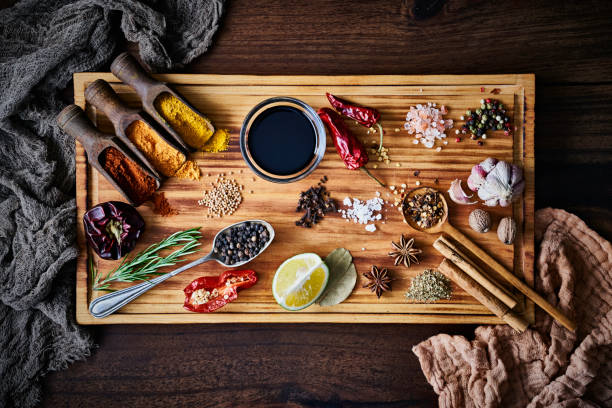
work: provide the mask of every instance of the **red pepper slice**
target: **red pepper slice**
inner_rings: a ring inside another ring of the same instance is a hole
[[[185,296],[184,309],[194,312],[206,313],[215,311],[238,297],[237,293],[239,289],[245,289],[254,285],[257,281],[257,274],[252,270],[235,271],[231,270],[223,273],[219,277],[211,276],[202,277],[192,281],[184,290]]]

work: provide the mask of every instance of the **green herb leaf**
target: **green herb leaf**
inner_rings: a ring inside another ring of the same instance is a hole
[[[96,291],[115,291],[109,287],[111,282],[130,282],[148,280],[154,276],[164,274],[158,271],[161,267],[174,265],[185,260],[181,257],[197,252],[200,245],[198,241],[201,236],[198,228],[193,228],[188,230],[176,232],[160,242],[152,245],[136,255],[129,262],[126,257],[117,268],[108,272],[105,276],[102,276],[95,267],[92,258],[90,258],[89,266],[92,289]],[[165,249],[178,246],[182,246],[166,256],[160,256],[159,252]]]
[[[321,306],[331,306],[342,302],[349,297],[353,290],[357,280],[357,274],[356,269],[352,261],[352,257],[349,251],[344,248],[338,248],[333,251],[325,258],[325,262],[329,269],[329,280],[326,289],[316,302]]]

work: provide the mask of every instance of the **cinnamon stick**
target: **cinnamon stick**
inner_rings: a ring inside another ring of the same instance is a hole
[[[522,317],[518,315],[499,299],[492,294],[480,284],[456,265],[450,259],[444,259],[437,269],[444,274],[450,279],[454,281],[468,293],[475,298],[497,316],[503,320],[518,332],[522,332],[527,328],[528,324]]]
[[[442,236],[434,242],[433,246],[443,255],[450,260],[467,274],[500,300],[510,308],[513,309],[519,303],[510,293],[488,277],[478,266],[474,264],[466,254],[461,251],[451,242]]]

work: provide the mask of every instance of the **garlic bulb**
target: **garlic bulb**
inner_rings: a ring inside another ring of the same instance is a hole
[[[472,191],[476,191],[480,199],[484,200],[486,206],[494,206],[499,205],[503,207],[509,206],[511,202],[515,200],[520,196],[524,189],[525,183],[523,179],[523,173],[521,168],[513,164],[498,160],[494,158],[488,158],[479,164],[474,166],[467,181],[468,186]]]

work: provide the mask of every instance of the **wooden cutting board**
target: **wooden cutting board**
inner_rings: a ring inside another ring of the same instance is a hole
[[[195,278],[205,275],[217,275],[225,270],[214,261],[199,266],[163,283],[107,318],[95,319],[88,312],[89,301],[105,292],[91,292],[87,269],[88,257],[92,256],[95,264],[103,274],[116,266],[116,262],[101,260],[87,249],[82,222],[84,211],[98,203],[122,198],[103,178],[89,166],[82,146],[76,145],[77,220],[79,253],[77,272],[77,321],[82,324],[140,323],[316,322],[359,323],[503,323],[453,283],[453,299],[429,304],[410,303],[404,297],[413,277],[427,268],[435,268],[443,258],[431,245],[437,236],[411,231],[395,207],[387,206],[385,223],[377,223],[378,230],[373,233],[336,215],[329,215],[312,229],[296,227],[294,223],[302,215],[295,212],[299,193],[316,184],[324,175],[328,176],[327,188],[339,203],[347,196],[367,200],[380,191],[382,198],[394,203],[392,191],[381,188],[362,173],[346,170],[328,136],[326,155],[317,170],[304,180],[287,185],[270,183],[255,177],[242,160],[238,143],[243,118],[256,103],[273,96],[293,96],[317,108],[328,105],[325,91],[379,109],[386,134],[384,145],[389,148],[390,164],[379,163],[371,153],[370,171],[389,185],[413,187],[417,181],[445,192],[454,178],[466,180],[473,165],[490,156],[524,166],[526,187],[523,199],[508,208],[486,208],[493,214],[494,228],[484,235],[471,231],[467,222],[469,212],[481,206],[462,206],[450,202],[450,222],[516,274],[532,285],[534,277],[534,119],[535,81],[533,75],[397,76],[276,76],[167,74],[155,76],[174,87],[219,127],[230,129],[232,136],[229,150],[222,153],[194,153],[203,175],[199,182],[167,179],[161,189],[180,214],[166,218],[153,214],[151,202],[137,208],[146,222],[146,231],[133,253],[179,230],[202,226],[202,253],[188,257],[190,261],[208,252],[216,231],[237,221],[256,218],[268,220],[276,230],[276,239],[266,252],[247,266],[258,273],[259,281],[255,286],[240,293],[238,300],[211,314],[190,313],[183,309],[183,288]],[[331,307],[312,306],[300,312],[287,312],[276,304],[270,291],[275,270],[286,258],[304,252],[314,252],[324,257],[337,246],[351,250],[359,276],[354,292],[344,303]],[[456,126],[447,132],[448,142],[440,152],[412,143],[414,137],[402,129],[409,106],[429,101],[446,106]],[[463,123],[460,118],[466,109],[477,109],[481,98],[497,98],[506,106],[516,129],[513,136],[504,136],[502,132],[493,132],[481,147],[467,137],[457,144],[454,131]],[[220,172],[244,185],[242,205],[233,215],[219,219],[206,219],[206,209],[196,203]],[[103,132],[113,133],[110,121],[85,102],[84,91],[87,85],[98,78],[105,79],[131,107],[141,105],[134,91],[109,73],[76,73],[74,77],[75,103],[84,108]],[[420,264],[409,267],[393,267],[393,260],[386,255],[402,233],[410,235],[423,251]],[[394,279],[392,290],[379,298],[364,288],[362,274],[372,265],[389,268]],[[513,247],[498,242],[495,229],[500,218],[511,215],[517,220],[520,231]],[[369,146],[378,136],[365,133],[366,129],[347,121],[354,133]],[[519,307],[528,320],[533,321],[533,304],[514,292],[521,301]],[[123,288],[130,284],[116,284],[113,288]]]

